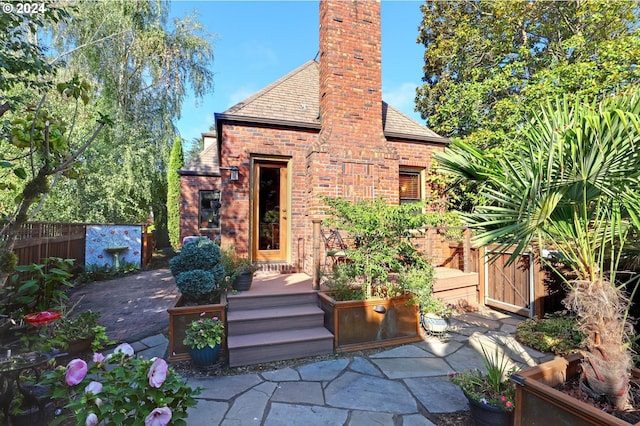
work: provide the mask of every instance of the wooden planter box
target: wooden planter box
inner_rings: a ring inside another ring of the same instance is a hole
[[[384,299],[376,298],[367,300],[347,301],[336,301],[326,292],[319,292],[318,297],[319,305],[324,312],[324,326],[334,334],[334,349],[339,352],[398,345],[422,340],[419,330],[419,314],[417,306],[409,303],[411,299],[409,295],[390,299]],[[384,313],[376,312],[383,310],[384,307]]]
[[[199,319],[202,312],[205,312],[209,317],[216,316],[224,323],[226,331],[227,324],[226,321],[226,294],[223,293],[219,304],[215,304],[191,306],[182,306],[182,296],[179,298],[174,307],[167,310],[169,314],[169,361],[173,362],[189,360],[190,356],[186,348],[182,342],[185,336],[185,328],[191,321]],[[226,354],[226,332],[221,343],[221,349]]]
[[[558,358],[521,371],[512,376],[512,380],[516,385],[515,408],[515,426],[556,425],[583,425],[606,426],[612,425],[623,426],[629,426],[630,423],[602,411],[591,405],[578,400],[553,388],[561,383],[580,374],[581,355],[575,354],[562,358]],[[640,378],[640,370],[636,369],[631,371],[634,378]]]

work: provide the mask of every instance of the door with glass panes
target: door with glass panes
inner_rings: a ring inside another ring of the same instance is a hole
[[[289,210],[288,205],[288,163],[283,161],[277,161],[255,160],[253,164],[253,187],[252,256],[255,261],[286,261],[287,251]]]

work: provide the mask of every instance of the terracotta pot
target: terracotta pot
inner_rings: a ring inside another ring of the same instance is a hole
[[[513,411],[506,411],[494,405],[480,403],[472,398],[463,391],[468,400],[472,417],[474,421],[475,426],[509,426],[513,425],[514,414]]]
[[[583,357],[579,354],[574,354],[563,358],[558,358],[527,369],[522,370],[512,376],[512,380],[516,385],[515,408],[515,426],[556,425],[629,426],[629,423],[555,389],[554,387],[580,374],[580,367]],[[633,368],[632,373],[633,378],[640,378],[640,370]]]
[[[87,351],[91,348],[91,344],[94,338],[92,337],[87,338],[75,341],[69,343],[65,352],[71,355],[76,354]]]
[[[201,349],[195,348],[188,348],[189,354],[194,365],[198,367],[206,367],[215,363],[218,357],[220,349],[220,345],[218,344],[212,348],[209,345]]]

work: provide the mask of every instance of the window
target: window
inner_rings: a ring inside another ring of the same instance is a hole
[[[217,190],[212,191],[199,191],[199,227],[202,228],[211,229],[220,228],[220,222],[221,192]]]
[[[422,200],[421,181],[421,171],[414,169],[401,169],[399,175],[399,195],[400,203],[407,203],[418,202]]]

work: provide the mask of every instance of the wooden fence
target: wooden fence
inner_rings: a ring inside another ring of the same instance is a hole
[[[86,228],[88,224],[80,223],[29,222],[20,229],[18,235],[14,249],[14,253],[18,256],[20,266],[35,263],[41,263],[42,259],[48,257],[55,257],[75,259],[75,265],[84,266],[85,260],[85,244]],[[146,266],[149,262],[155,249],[155,235],[147,232],[144,226],[142,236],[142,265]]]

